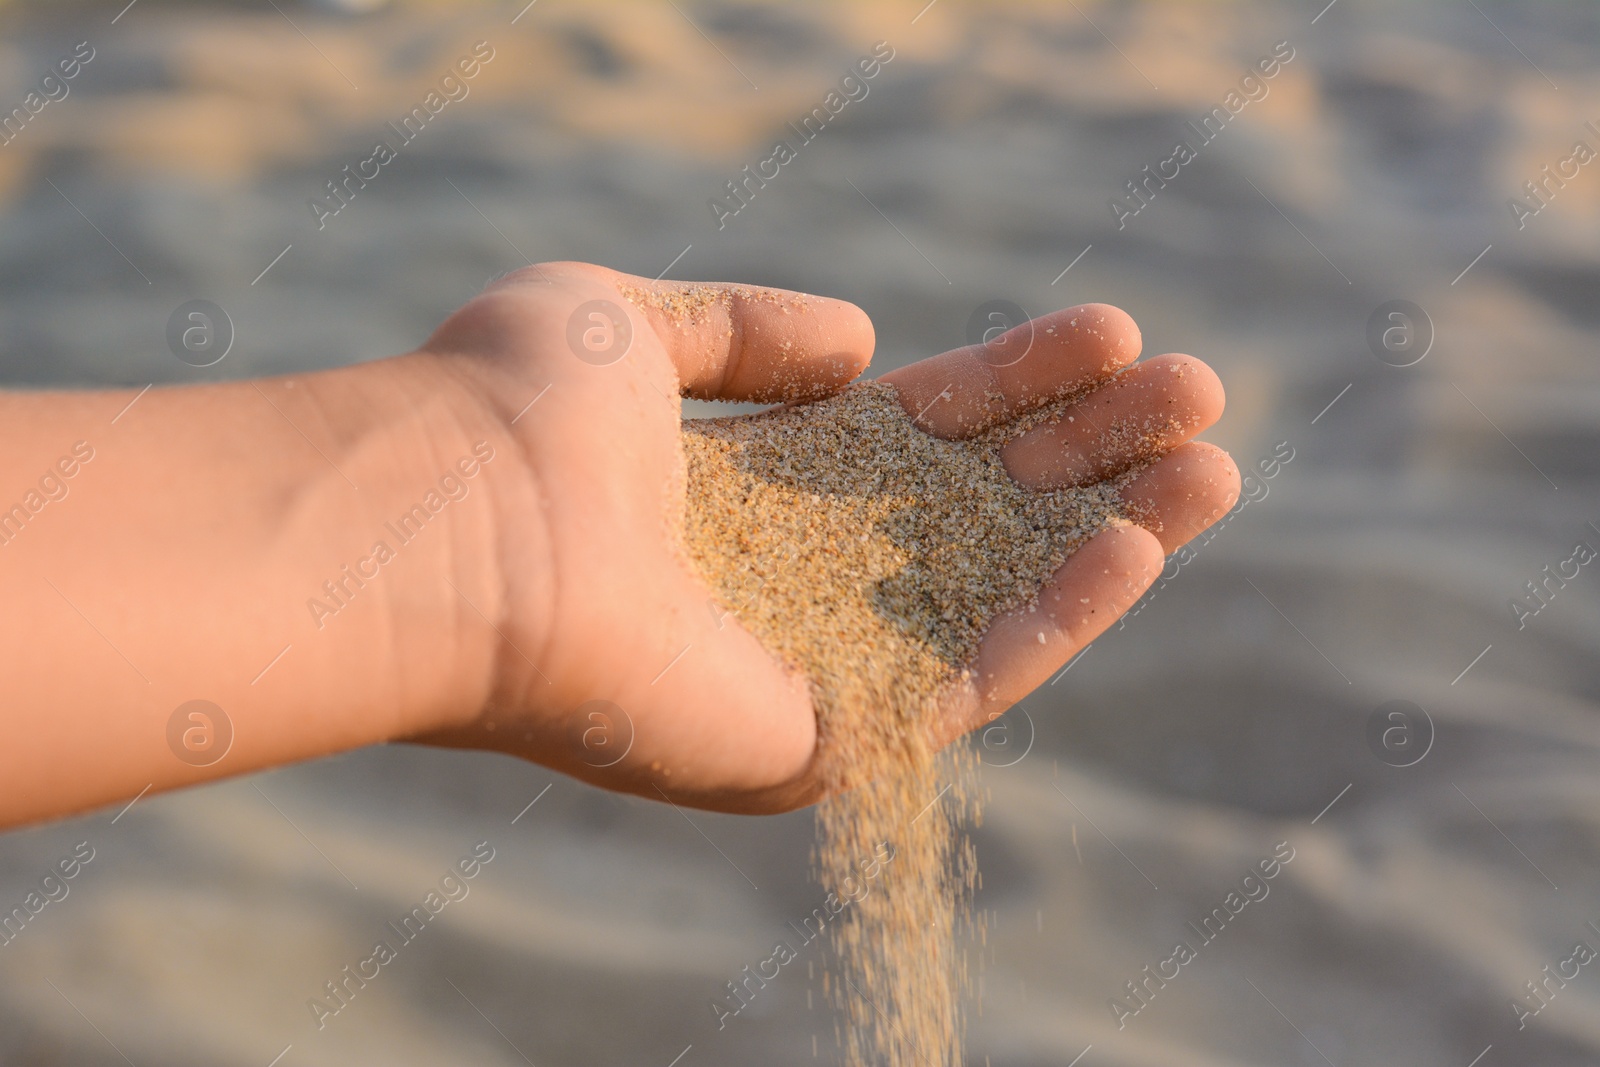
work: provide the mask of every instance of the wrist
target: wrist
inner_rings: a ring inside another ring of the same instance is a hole
[[[413,355],[310,375],[144,392],[14,395],[3,398],[0,441],[15,470],[52,470],[66,443],[86,441],[71,487],[3,547],[11,562],[0,570],[0,595],[31,610],[0,620],[0,661],[9,683],[5,721],[29,725],[0,756],[0,825],[40,817],[434,730],[475,718],[494,692],[502,656],[498,628],[509,604],[500,548],[505,514],[532,492],[508,427],[448,361]],[[214,709],[206,722],[187,729],[181,708],[199,700]]]
[[[374,664],[391,696],[377,726],[383,737],[393,741],[474,721],[493,694],[505,663],[509,593],[503,544],[510,514],[536,505],[522,456],[508,424],[486,399],[485,385],[456,357],[418,352],[319,376],[311,391],[331,424],[345,425],[343,453],[361,492],[329,519],[347,548],[333,573],[317,576],[306,602],[306,621],[319,634],[343,624],[346,611],[354,606],[377,654]]]

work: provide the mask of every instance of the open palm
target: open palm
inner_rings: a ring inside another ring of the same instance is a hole
[[[498,566],[505,586],[494,697],[476,722],[416,740],[514,753],[603,786],[707,808],[747,812],[786,810],[818,799],[815,721],[806,685],[720,609],[677,548],[671,532],[684,506],[679,397],[767,402],[813,399],[836,392],[866,369],[874,343],[872,324],[859,308],[841,301],[744,286],[654,282],[586,264],[557,263],[528,268],[503,279],[448,320],[424,348],[462,368],[495,434],[513,442],[517,462],[496,472]],[[1224,451],[1190,440],[1220,417],[1224,393],[1214,373],[1192,357],[1167,354],[1138,363],[1140,333],[1127,314],[1103,304],[1056,311],[985,345],[958,349],[884,375],[921,429],[944,438],[970,435],[1070,393],[1090,388],[1064,415],[1007,443],[1002,456],[1012,477],[1029,486],[1086,485],[1149,464],[1122,493],[1139,525],[1106,530],[1079,549],[1042,590],[1039,612],[997,618],[983,642],[971,681],[948,697],[951,736],[987,722],[1034,688],[1132,606],[1162,568],[1163,557],[1224,514],[1239,495],[1238,471]]]

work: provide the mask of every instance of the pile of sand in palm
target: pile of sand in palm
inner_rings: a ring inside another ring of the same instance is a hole
[[[890,385],[868,381],[827,400],[741,417],[684,421],[682,439],[688,476],[683,541],[687,553],[724,606],[777,657],[809,678],[818,723],[819,769],[832,795],[819,807],[816,864],[820,881],[831,891],[858,873],[857,863],[887,841],[895,855],[871,889],[833,923],[833,962],[824,983],[843,1020],[837,1034],[850,1067],[959,1064],[967,965],[961,942],[980,933],[968,909],[976,874],[973,852],[958,826],[970,806],[971,749],[959,744],[940,756],[935,731],[941,696],[963,681],[989,623],[1003,612],[1033,603],[1042,584],[1090,535],[1121,522],[1116,480],[1081,489],[1029,490],[1009,479],[998,454],[1003,442],[1066,402],[964,441],[940,440],[917,429]]]

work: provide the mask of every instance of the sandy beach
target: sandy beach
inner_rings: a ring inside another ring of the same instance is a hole
[[[9,387],[174,384],[306,371],[406,352],[491,278],[532,261],[580,259],[643,275],[772,285],[856,301],[877,326],[877,372],[959,345],[975,308],[1003,298],[1033,314],[1090,300],[1123,306],[1141,322],[1146,353],[1190,352],[1214,366],[1228,388],[1228,413],[1209,435],[1249,474],[1237,513],[1170,563],[1145,604],[975,741],[988,798],[977,843],[990,934],[966,1050],[971,1067],[1243,1067],[1383,1064],[1567,1067],[1600,1062],[1600,973],[1573,946],[1600,946],[1600,569],[1586,561],[1600,550],[1600,179],[1575,144],[1600,152],[1600,13],[1583,6],[1364,2],[885,4],[398,4],[361,18],[294,4],[9,4],[0,9],[0,114],[18,106],[62,57],[81,69],[0,146],[0,371]],[[820,902],[807,871],[813,816],[722,817],[610,794],[511,758],[394,745],[162,796],[0,836],[0,912],[10,911],[68,858],[77,872],[0,950],[0,1063],[24,1065],[790,1065],[836,1062],[814,945],[721,1025],[712,1002]],[[203,298],[227,313],[232,347],[206,368],[175,359],[166,335],[174,308]],[[390,929],[481,844],[494,856],[414,938]],[[331,1017],[307,1008],[386,937],[395,955]],[[879,68],[836,113],[825,103],[863,56]],[[435,112],[425,101],[464,60],[478,68]]]

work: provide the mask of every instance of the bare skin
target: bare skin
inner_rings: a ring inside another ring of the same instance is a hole
[[[57,817],[159,791],[384,741],[405,740],[512,753],[603,786],[710,809],[754,813],[782,811],[817,799],[814,717],[804,686],[731,619],[719,630],[704,589],[666,534],[683,503],[678,468],[679,396],[759,401],[836,392],[867,367],[875,336],[865,313],[845,302],[807,296],[803,314],[784,310],[791,299],[736,286],[686,320],[623,295],[685,290],[584,264],[556,263],[517,271],[466,305],[413,354],[295,378],[160,390],[0,395],[0,598],[0,670],[8,689],[0,708],[0,827]],[[1191,440],[1220,417],[1224,395],[1214,373],[1188,356],[1160,356],[1127,369],[1140,352],[1137,326],[1118,309],[1089,304],[1036,319],[1027,356],[1004,367],[1004,347],[955,350],[884,376],[929,433],[958,437],[1090,384],[1068,419],[1039,427],[1006,448],[1006,467],[1024,485],[1085,483],[1155,460],[1125,494],[1142,525],[1103,532],[1064,564],[1040,597],[1053,633],[1041,645],[1039,615],[998,619],[979,653],[974,684],[949,696],[950,736],[986,723],[1060,667],[1136,601],[1172,551],[1226,513],[1239,495],[1238,472],[1223,451]],[[634,333],[624,358],[604,366],[578,359],[568,342],[569,319],[590,299],[624,308]],[[614,702],[630,716],[632,745],[613,767],[595,767],[577,708],[596,698]],[[221,707],[234,736],[219,759],[210,720],[174,719],[175,709],[197,698]],[[78,441],[94,454],[62,466]],[[1130,444],[1129,425],[1158,427]]]

